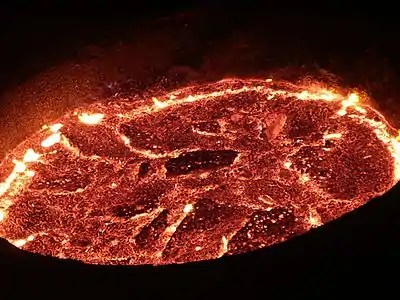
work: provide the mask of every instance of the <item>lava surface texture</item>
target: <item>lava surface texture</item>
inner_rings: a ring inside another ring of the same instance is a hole
[[[0,167],[0,235],[16,246],[27,251],[62,258],[69,258],[93,264],[118,264],[123,265],[184,263],[247,252],[282,242],[332,220],[362,205],[372,198],[387,192],[399,179],[399,156],[397,134],[381,114],[363,102],[357,94],[342,95],[332,90],[315,87],[303,87],[267,80],[228,79],[213,83],[189,87],[156,97],[131,101],[116,99],[74,110],[51,125],[46,125],[7,156]]]

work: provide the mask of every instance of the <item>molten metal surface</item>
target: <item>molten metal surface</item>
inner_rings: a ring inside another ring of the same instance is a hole
[[[0,168],[0,235],[16,246],[32,252],[100,264],[167,264],[209,259],[253,250],[281,242],[334,219],[387,191],[400,179],[398,134],[377,111],[361,103],[357,94],[344,96],[329,90],[312,87],[305,88],[271,81],[230,79],[211,84],[185,88],[157,98],[96,104],[84,110],[75,110],[26,140],[3,161]]]

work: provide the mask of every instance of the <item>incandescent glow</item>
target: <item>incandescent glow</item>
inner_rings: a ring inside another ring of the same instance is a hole
[[[321,226],[322,224],[321,219],[317,212],[314,210],[310,210],[309,220],[310,226],[315,227]]]
[[[15,160],[13,160],[14,164],[15,164],[15,168],[14,169],[15,173],[21,173],[25,172],[26,168],[26,166],[23,162]]]
[[[315,85],[297,86],[287,82],[275,82],[271,79],[259,80],[227,79],[212,83],[189,87],[147,99],[144,105],[114,101],[110,107],[98,102],[85,112],[68,114],[52,125],[45,125],[39,133],[15,149],[0,166],[0,235],[14,245],[27,251],[74,259],[93,264],[167,264],[212,259],[250,251],[278,243],[322,225],[364,204],[372,198],[383,194],[400,180],[400,135],[379,112],[366,104],[365,98],[356,93],[343,94],[334,89]]]
[[[124,135],[120,134],[122,135],[120,136],[125,145],[129,145],[130,143],[130,142],[129,138]]]
[[[157,108],[162,109],[166,107],[168,107],[168,103],[165,103],[160,101],[155,97],[152,98],[154,104]]]
[[[40,154],[36,153],[33,149],[28,149],[25,154],[23,160],[26,163],[32,162],[36,162],[40,158]]]
[[[53,146],[61,141],[61,134],[59,133],[54,133],[43,141],[42,140],[41,146],[44,148],[48,148]]]
[[[36,175],[35,171],[31,170],[27,170],[26,173],[27,176],[30,177],[34,177]]]
[[[192,211],[193,209],[193,205],[191,204],[187,204],[184,208],[184,213],[188,213]]]
[[[342,133],[330,133],[332,134],[328,134],[323,137],[326,139],[338,139],[342,137]]]
[[[104,114],[99,114],[101,113],[96,114],[92,114],[82,113],[78,118],[82,123],[90,125],[95,125],[100,124],[104,117]]]
[[[339,97],[339,95],[334,93],[334,92],[327,90],[322,90],[324,89],[317,91],[303,91],[298,94],[297,97],[300,100],[316,100],[333,101],[338,99]]]
[[[53,133],[58,133],[63,126],[63,124],[59,123],[49,126],[50,131]]]
[[[19,248],[24,246],[27,243],[33,241],[35,237],[34,235],[31,235],[29,236],[25,239],[21,239],[10,242],[15,246]]]

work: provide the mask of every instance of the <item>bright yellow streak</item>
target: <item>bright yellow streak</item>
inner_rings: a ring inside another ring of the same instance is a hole
[[[26,166],[23,162],[17,160],[13,160],[13,162],[15,165],[14,169],[13,170],[9,176],[8,176],[4,182],[0,183],[0,197],[2,197],[10,188],[13,182],[18,178],[18,174],[25,172],[27,167]]]
[[[359,96],[355,93],[351,93],[349,96],[347,101],[350,103],[358,103],[359,101]]]
[[[60,142],[61,140],[61,134],[59,133],[55,133],[53,134],[43,141],[42,140],[41,146],[45,148],[48,148]]]
[[[11,242],[12,244],[18,248],[21,248],[22,247],[27,243],[34,240],[35,238],[35,236],[33,235],[28,236],[26,239],[24,239],[16,240]]]
[[[367,111],[359,105],[357,103],[361,102],[360,101],[359,95],[355,93],[351,93],[348,97],[348,98],[343,100],[342,103],[342,108],[336,113],[340,116],[343,116],[347,114],[347,109],[348,107],[352,107],[357,111],[364,114],[368,112]]]
[[[11,189],[14,182],[18,179],[26,180],[28,176],[29,177],[35,176],[35,172],[31,170],[27,170],[27,165],[22,161],[14,159],[13,162],[15,165],[13,170],[10,175],[6,178],[4,182],[0,183],[0,222],[2,222],[5,218],[6,209],[12,204],[9,200],[5,198],[1,198]],[[37,156],[32,149],[28,149],[25,155],[24,160],[30,160],[34,157],[38,157]],[[15,192],[15,188],[14,190],[13,192]]]
[[[292,163],[288,161],[287,161],[283,164],[285,168],[289,169],[291,167]]]
[[[120,136],[125,145],[130,145],[130,141],[129,138],[124,135],[121,134]]]
[[[228,239],[224,236],[222,236],[221,243],[221,250],[219,254],[219,257],[222,257],[227,251],[228,253],[228,241],[229,243]]]
[[[313,92],[305,91],[300,92],[302,93],[297,94],[297,98],[300,100],[317,100],[332,101],[337,100],[340,96],[328,90],[322,90],[320,91]]]
[[[26,169],[26,165],[22,162],[17,160],[13,160],[13,162],[15,165],[14,172],[17,173],[23,173]]]
[[[32,149],[28,149],[25,154],[23,160],[25,163],[34,162],[38,161],[40,157],[40,154],[38,154]]]
[[[40,156],[40,155],[36,153],[33,149],[28,149],[25,154],[23,160],[24,161],[21,161],[14,159],[13,162],[15,165],[13,170],[10,175],[6,178],[4,182],[0,183],[0,197],[2,197],[11,187],[14,181],[18,178],[19,174],[25,173],[26,176],[31,177],[35,176],[35,172],[31,170],[27,170],[27,165],[24,163],[34,162],[38,160]],[[0,210],[0,221],[4,219],[4,214],[5,213]]]
[[[342,137],[342,133],[331,133],[333,134],[328,134],[324,136],[324,139],[333,139],[340,138]]]
[[[184,213],[188,213],[192,211],[194,207],[193,206],[192,204],[188,204],[186,205],[185,205],[184,209]]]
[[[17,174],[14,170],[6,179],[3,183],[0,184],[0,197],[4,195],[9,189],[13,181],[17,178]]]
[[[26,240],[20,239],[22,240],[17,240],[12,242],[12,243],[15,247],[19,248],[25,245],[27,242]]]
[[[63,124],[59,123],[52,125],[49,127],[51,132],[56,133],[60,132],[59,131],[63,126]]]
[[[160,101],[155,97],[152,98],[154,105],[157,107],[155,108],[161,109],[169,106],[167,102],[162,102]]]
[[[27,170],[29,171],[26,171],[26,175],[29,177],[34,177],[36,175],[35,171],[31,170]]]
[[[81,122],[85,124],[91,125],[95,125],[100,123],[103,119],[104,118],[104,114],[90,114],[90,115],[86,113],[83,113],[78,117]]]

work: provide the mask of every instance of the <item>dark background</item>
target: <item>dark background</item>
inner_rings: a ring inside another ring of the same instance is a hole
[[[84,8],[81,3],[54,7],[28,4],[0,9],[0,159],[43,124],[60,116],[71,107],[100,100],[116,92],[125,95],[155,86],[169,89],[189,82],[218,79],[233,76],[255,77],[260,76],[297,80],[309,75],[345,87],[362,89],[372,96],[374,103],[396,127],[400,127],[399,70],[400,66],[398,34],[400,27],[394,12],[395,8],[379,3],[348,6],[338,4],[300,5],[253,2],[235,4],[224,1],[181,4],[148,2],[126,6],[97,3]],[[168,293],[176,289],[183,291],[187,289],[206,291],[216,286],[232,291],[260,290],[265,295],[283,285],[293,288],[299,286],[314,290],[322,283],[339,288],[360,286],[363,290],[376,287],[378,281],[392,287],[390,279],[398,278],[397,264],[400,248],[398,244],[399,217],[399,186],[395,186],[389,193],[332,223],[277,246],[236,257],[229,257],[216,261],[169,267],[108,267],[90,266],[27,254],[1,242],[0,251],[1,272],[7,273],[11,283],[32,284],[34,291],[42,291],[51,286],[61,287],[74,293],[80,285],[93,293],[111,288],[114,292],[131,291],[133,296],[141,288],[154,292]]]

